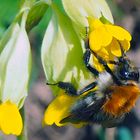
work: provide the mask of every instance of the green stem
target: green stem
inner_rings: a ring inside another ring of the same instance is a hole
[[[20,134],[17,138],[17,140],[28,140],[27,133],[26,119],[24,107],[22,107],[22,109],[20,111],[21,115],[23,119],[23,124],[24,128],[23,126],[23,130],[21,134],[21,136]]]

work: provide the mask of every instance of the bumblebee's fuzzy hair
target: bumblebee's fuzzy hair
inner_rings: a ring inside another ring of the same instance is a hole
[[[137,85],[125,85],[123,86],[113,86],[109,89],[113,92],[111,92],[111,97],[109,98],[108,99],[105,104],[104,104],[102,108],[103,108],[103,111],[107,113],[115,116],[119,116],[126,113],[130,112],[130,110],[134,107],[135,103],[139,96],[140,92],[140,90]]]

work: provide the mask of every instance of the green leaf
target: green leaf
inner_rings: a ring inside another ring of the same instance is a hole
[[[28,33],[32,28],[38,24],[44,15],[49,6],[43,1],[38,1],[40,2],[36,2],[32,7],[29,12],[26,23],[26,29]]]
[[[20,4],[19,0],[0,0],[0,10],[1,8],[0,15],[0,38],[2,37],[4,32],[7,28],[8,26],[9,28],[10,23],[11,23],[15,16],[18,11],[19,7],[19,2]]]
[[[0,16],[0,20],[3,24],[6,23],[4,24],[9,24],[13,19],[15,17],[17,10],[18,12],[19,5],[19,1],[17,0],[12,1],[14,0],[0,0],[0,10],[1,8]]]

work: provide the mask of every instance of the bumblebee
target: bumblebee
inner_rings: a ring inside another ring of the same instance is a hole
[[[83,90],[77,91],[76,89],[71,83],[67,82],[59,82],[55,84],[46,83],[49,85],[56,85],[60,88],[64,90],[68,95],[73,96],[81,96],[72,106],[70,110],[69,116],[68,116],[60,121],[60,123],[64,123],[69,122],[74,123],[76,124],[81,122],[92,123],[96,123],[100,124],[104,127],[114,127],[121,122],[125,117],[127,113],[129,113],[134,106],[139,96],[140,92],[140,90],[138,86],[139,78],[139,73],[138,69],[128,58],[122,48],[121,47],[122,55],[122,56],[117,58],[115,61],[111,61],[107,62],[97,54],[90,49],[88,44],[87,43],[86,51],[84,54],[84,62],[88,70],[92,73],[93,73],[96,78],[93,82],[82,89]],[[98,60],[100,64],[104,67],[105,71],[101,72],[98,72],[98,70],[91,66],[89,62],[91,55],[94,55]],[[108,65],[109,63],[114,65],[116,67],[112,70],[110,69]]]

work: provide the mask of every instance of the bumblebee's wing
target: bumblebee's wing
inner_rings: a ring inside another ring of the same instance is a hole
[[[70,115],[62,120],[61,119],[61,123],[69,122],[73,123],[77,123],[83,121],[89,121],[92,116],[100,111],[101,108],[104,103],[105,99],[105,97],[99,93],[91,92],[89,92],[89,93],[78,100],[72,107],[71,112],[70,110]]]
[[[101,123],[103,127],[110,128],[117,126],[119,124],[124,120],[125,116],[126,115],[124,115],[114,118],[110,119],[112,120],[107,120]]]

